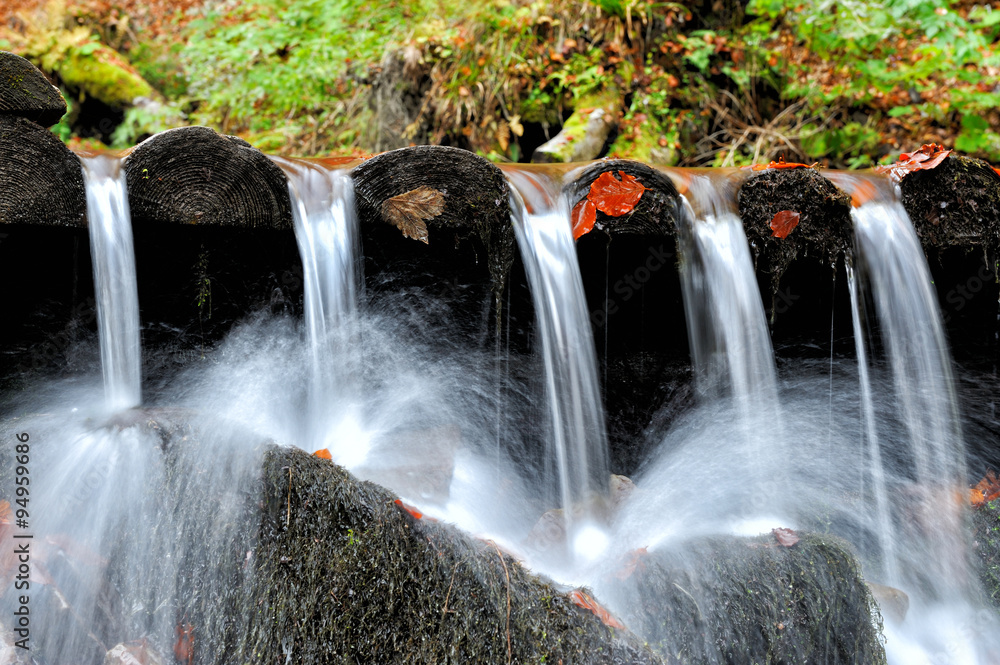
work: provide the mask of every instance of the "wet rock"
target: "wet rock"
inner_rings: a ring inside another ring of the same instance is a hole
[[[909,598],[907,594],[901,590],[871,582],[866,583],[872,595],[878,604],[883,616],[893,620],[897,623],[901,623],[905,618],[907,614],[909,606]]]
[[[617,512],[635,492],[636,487],[632,480],[623,475],[611,474],[609,481],[609,495],[605,497],[594,495],[587,501],[574,505],[571,516],[575,522],[585,518],[596,519],[605,523],[612,521]],[[525,539],[524,545],[537,553],[550,553],[558,557],[565,552],[567,541],[565,513],[563,509],[551,509],[542,514]]]
[[[699,539],[673,549],[644,553],[640,563],[633,564],[622,575],[610,576],[604,595],[611,609],[655,650],[678,663],[770,663],[885,664],[885,655],[881,641],[878,611],[848,544],[840,539],[799,532],[800,541],[793,547],[780,546],[771,534],[749,539],[723,536]]]
[[[972,525],[973,547],[977,560],[979,578],[987,601],[1000,610],[1000,498],[972,510]]]

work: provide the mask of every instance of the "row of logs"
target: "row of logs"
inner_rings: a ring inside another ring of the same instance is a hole
[[[271,159],[244,141],[200,126],[165,131],[139,144],[122,156],[134,225],[164,223],[292,229],[292,215],[285,174]],[[85,198],[80,159],[43,126],[56,122],[66,107],[58,91],[26,60],[0,51],[0,77],[9,83],[0,93],[0,224],[35,224],[85,226]],[[444,193],[442,212],[426,222],[432,235],[434,227],[466,227],[478,234],[489,248],[508,254],[511,243],[508,181],[498,167],[470,152],[439,146],[416,146],[334,166],[350,168],[355,184],[358,214],[362,224],[390,223],[384,216],[384,201],[424,186]],[[737,205],[750,241],[778,275],[797,256],[812,256],[830,265],[851,244],[850,195],[816,169],[799,168],[715,173],[713,186]],[[1000,176],[983,161],[952,154],[937,169],[910,173],[901,184],[903,203],[926,247],[996,247],[1000,229]],[[591,185],[603,172],[628,173],[648,189],[630,214],[612,218],[598,211],[596,228],[610,234],[673,235],[679,208],[678,190],[685,191],[697,173],[678,169],[658,169],[633,161],[601,160],[582,165],[527,167],[549,171],[573,205],[587,196]],[[797,229],[785,238],[773,238],[770,222],[783,209],[800,213]]]

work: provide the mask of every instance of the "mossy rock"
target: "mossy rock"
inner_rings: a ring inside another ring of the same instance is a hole
[[[623,598],[629,599],[622,620],[671,662],[743,664],[750,663],[810,663],[872,665],[886,662],[880,635],[881,618],[847,542],[834,537],[800,533],[798,543],[785,548],[771,534],[754,538],[708,537],[681,546],[676,550],[657,551],[639,559],[631,576],[623,584]]]
[[[828,266],[833,265],[852,246],[853,228],[850,216],[851,198],[813,168],[791,168],[787,169],[769,169],[753,172],[741,186],[738,195],[739,213],[751,246],[757,254],[758,264],[771,274],[772,290],[777,290],[780,278],[792,261],[800,257],[811,257]],[[798,225],[784,238],[774,237],[770,224],[776,213],[787,210],[800,214]]]
[[[285,662],[286,657],[299,664],[356,662],[391,663],[658,663],[658,659],[627,631],[608,629],[594,614],[573,604],[567,595],[488,543],[471,537],[446,524],[413,517],[395,504],[393,494],[372,483],[358,481],[342,468],[297,449],[272,447],[264,453],[261,532],[255,553],[254,610],[248,618],[247,634],[236,649],[215,661],[220,663]]]
[[[989,164],[981,160],[951,153],[935,169],[914,171],[906,175],[900,184],[903,204],[907,211],[924,247],[944,248],[953,246],[966,247],[981,246],[996,248],[1000,237],[1000,177]]]
[[[979,574],[984,594],[993,606],[1000,609],[1000,498],[977,508],[972,511],[972,522],[973,548],[977,555],[979,563]]]
[[[121,109],[128,107],[139,97],[152,98],[155,94],[153,89],[123,57],[111,48],[91,42],[87,42],[81,45],[70,47],[59,62],[54,62],[52,67],[67,88],[100,101],[114,108]]]

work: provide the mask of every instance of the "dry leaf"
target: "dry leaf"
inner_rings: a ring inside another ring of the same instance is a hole
[[[596,215],[597,207],[588,199],[582,199],[574,208],[572,212],[572,227],[574,240],[578,238],[592,230],[596,221]]]
[[[770,227],[772,230],[772,236],[781,239],[787,237],[792,230],[799,224],[800,215],[797,211],[783,210],[775,214],[770,223]]]
[[[907,174],[913,171],[934,169],[953,151],[936,144],[925,144],[919,150],[909,153],[901,153],[896,163],[874,168],[878,172],[883,173],[896,182],[900,182]]]
[[[1000,498],[1000,481],[994,471],[990,470],[970,492],[970,502],[973,507],[980,507],[996,499]]]
[[[785,547],[791,547],[799,542],[799,538],[793,530],[786,528],[777,528],[772,529],[772,533],[779,544]]]
[[[394,502],[398,508],[411,516],[416,519],[420,519],[424,516],[418,509],[405,503],[401,499],[396,499]]]
[[[383,202],[381,211],[384,219],[398,228],[407,237],[429,244],[429,238],[425,221],[440,215],[444,209],[444,196],[439,190],[423,186],[388,199]]]
[[[625,626],[612,615],[595,600],[591,596],[579,589],[575,589],[568,594],[570,598],[576,605],[589,610],[593,613],[607,626],[624,630]]]
[[[177,638],[173,648],[175,658],[180,662],[186,665],[190,665],[193,661],[193,646],[194,642],[193,631],[193,626],[186,622],[177,626],[175,630]]]

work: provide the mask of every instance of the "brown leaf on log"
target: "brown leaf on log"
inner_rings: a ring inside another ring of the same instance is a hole
[[[777,528],[772,529],[772,533],[779,544],[785,547],[791,547],[799,542],[799,538],[795,532],[791,529],[785,528]]]
[[[438,216],[444,211],[444,195],[438,190],[425,186],[415,189],[385,200],[382,205],[381,210],[384,219],[398,228],[404,236],[413,239],[429,244],[429,239],[426,221]]]

